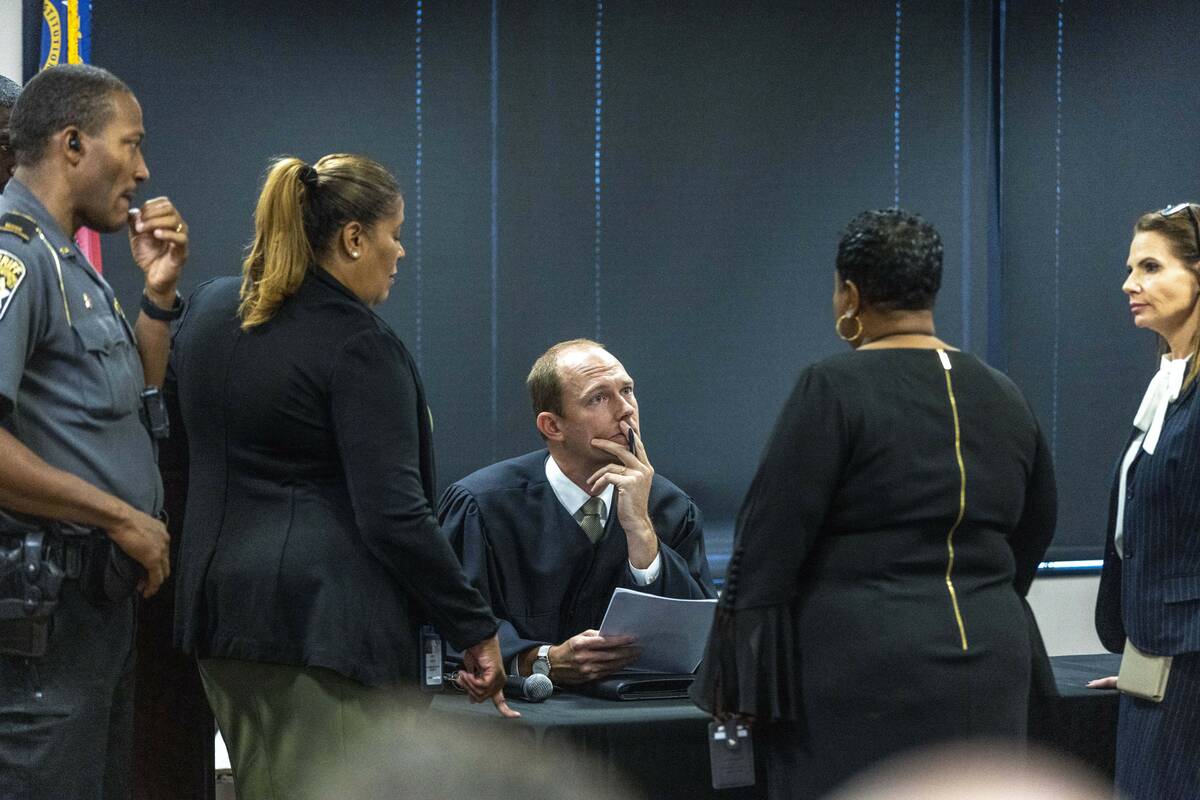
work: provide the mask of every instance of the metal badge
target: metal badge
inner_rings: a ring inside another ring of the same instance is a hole
[[[15,293],[23,282],[27,273],[27,269],[23,261],[14,254],[5,250],[0,250],[0,319],[10,306]]]

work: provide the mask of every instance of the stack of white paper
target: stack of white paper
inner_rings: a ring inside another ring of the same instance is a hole
[[[613,594],[599,630],[600,635],[634,635],[642,655],[631,669],[668,673],[690,673],[695,671],[702,658],[717,601],[713,599],[687,599],[667,598],[618,587]]]

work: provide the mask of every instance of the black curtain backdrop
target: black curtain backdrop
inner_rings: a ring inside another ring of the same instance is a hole
[[[1200,52],[1194,47],[1200,23],[1193,3],[1173,1],[1152,4],[1094,3],[1007,3],[1004,87],[1001,263],[1004,334],[1002,367],[1021,385],[1043,424],[1055,452],[1060,495],[1060,525],[1054,551],[1099,557],[1107,517],[1110,481],[1144,388],[1157,367],[1156,336],[1134,328],[1121,287],[1133,224],[1141,213],[1200,197],[1200,160],[1188,134],[1200,103],[1200,84],[1181,78],[1200,69]]]
[[[262,173],[272,155],[362,151],[393,169],[405,189],[407,258],[383,314],[417,355],[430,393],[442,486],[494,460],[539,447],[522,381],[533,359],[555,340],[598,336],[637,379],[647,446],[657,469],[693,495],[707,516],[719,569],[734,516],[772,424],[799,368],[840,349],[830,312],[833,256],[840,228],[860,209],[898,204],[926,215],[946,240],[946,274],[938,306],[939,334],[1007,371],[1025,391],[1054,445],[1062,506],[1053,557],[1099,555],[1110,471],[1155,360],[1151,336],[1133,330],[1119,289],[1131,224],[1139,212],[1195,196],[1200,167],[1187,138],[1198,99],[1197,17],[1189,0],[1154,3],[1152,15],[1124,3],[868,0],[856,4],[494,0],[297,4],[280,0],[146,4],[124,0],[95,0],[93,59],[128,81],[144,106],[151,180],[143,195],[170,194],[190,220],[194,248],[182,289],[238,270]],[[121,235],[105,239],[105,273],[132,309],[141,285]]]

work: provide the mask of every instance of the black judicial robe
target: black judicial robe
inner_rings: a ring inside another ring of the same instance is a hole
[[[439,519],[472,583],[479,589],[500,621],[499,638],[505,662],[526,649],[543,644],[556,644],[589,628],[599,628],[614,588],[623,587],[662,596],[695,599],[716,597],[706,557],[700,511],[686,494],[665,478],[655,474],[647,507],[660,543],[662,566],[658,579],[646,586],[637,585],[629,568],[626,538],[616,513],[617,493],[608,515],[604,536],[594,545],[557,498],[544,473],[548,452],[543,449],[483,468],[449,487],[440,501]]]

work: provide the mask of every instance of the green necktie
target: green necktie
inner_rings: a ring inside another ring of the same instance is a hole
[[[598,497],[591,497],[582,505],[582,518],[580,522],[581,527],[592,543],[596,543],[602,538],[604,531],[604,526],[600,515],[602,507],[602,500]]]

